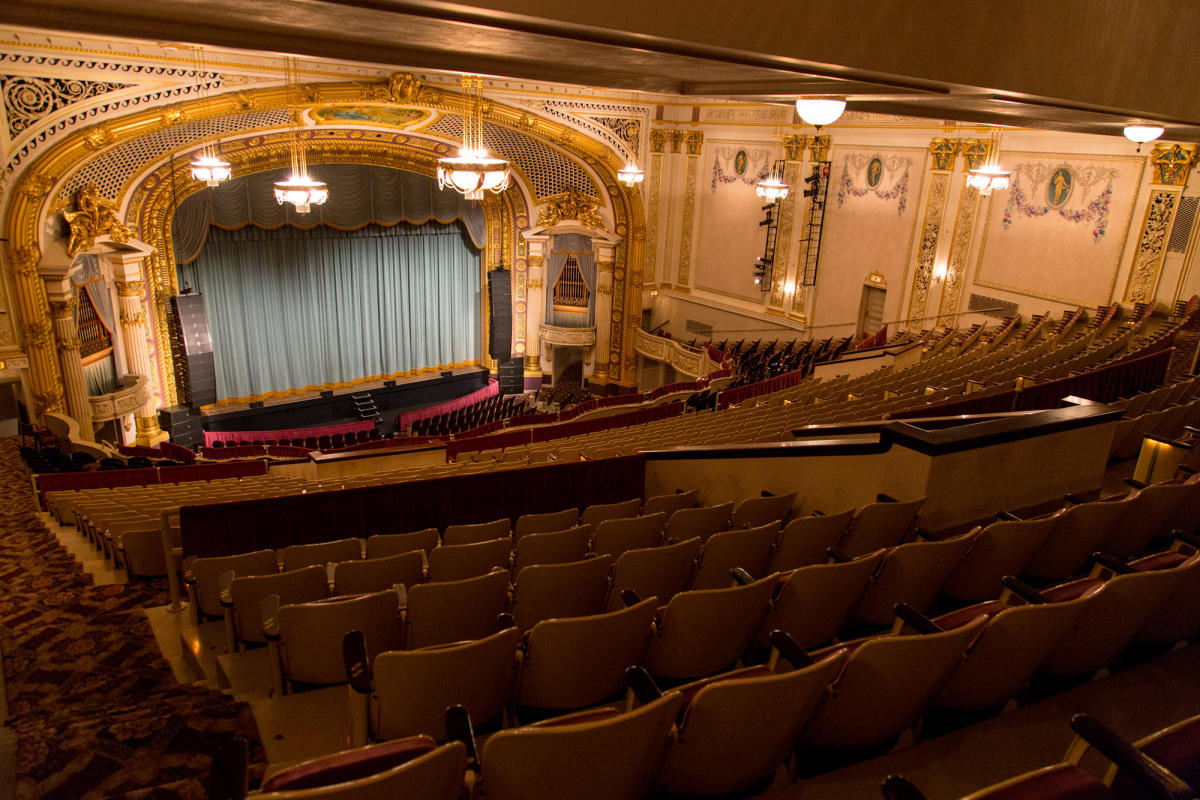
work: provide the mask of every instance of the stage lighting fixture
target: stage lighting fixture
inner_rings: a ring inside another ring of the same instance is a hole
[[[818,167],[814,167],[812,174],[804,179],[807,186],[803,191],[803,197],[808,198],[815,197],[819,191],[819,185],[820,176]]]

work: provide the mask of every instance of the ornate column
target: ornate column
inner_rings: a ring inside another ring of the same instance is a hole
[[[906,324],[909,329],[921,329],[925,323],[919,319],[926,316],[939,237],[946,204],[958,141],[944,138],[934,138],[929,144],[932,166],[926,192],[925,212],[921,229],[921,239],[917,254],[912,285],[906,318],[912,320]]]
[[[1154,301],[1165,254],[1167,240],[1187,178],[1187,174],[1197,157],[1198,146],[1194,144],[1155,144],[1149,158],[1153,172],[1150,194],[1123,301],[1149,303]]]
[[[610,382],[610,373],[611,325],[607,323],[612,319],[613,303],[613,272],[616,258],[616,247],[614,243],[597,239],[592,242],[595,250],[597,271],[596,282],[595,315],[596,339],[592,380],[598,387]]]
[[[91,409],[80,357],[81,343],[78,334],[75,316],[77,301],[73,294],[69,279],[47,279],[46,288],[57,344],[59,361],[67,403],[67,413],[78,422],[80,436],[90,441],[94,438]]]
[[[110,256],[118,296],[121,339],[129,369],[132,374],[151,377],[153,368],[150,362],[146,344],[147,332],[147,313],[142,300],[146,288],[141,275],[142,254]],[[135,413],[136,444],[150,446],[169,438],[159,427],[156,410],[153,400],[149,400]]]
[[[790,284],[793,295],[802,277],[790,273],[789,260],[795,218],[797,214],[798,199],[802,194],[800,175],[806,140],[805,136],[789,136],[784,138],[782,143],[785,157],[784,182],[791,188],[787,196],[780,204],[780,214],[772,284],[768,300],[769,308],[773,313],[784,314],[784,303],[790,299],[787,289]]]
[[[957,202],[944,283],[938,309],[937,325],[952,325],[960,301],[971,243],[977,222],[980,199],[979,190],[966,184],[968,176],[964,175]],[[983,164],[991,146],[989,140],[975,139],[963,139],[956,143],[963,156],[967,170],[974,169]]]
[[[691,266],[698,174],[703,134],[697,131],[686,132],[679,130],[670,131],[672,149],[678,153],[678,146],[681,142],[686,145],[687,163],[683,189],[682,226],[676,284],[676,288],[682,291],[690,291],[691,282]]]
[[[544,250],[548,243],[547,237],[527,238],[528,254],[527,305],[526,320],[526,353],[524,357],[525,390],[536,389],[542,385],[542,367],[540,361],[540,326],[545,313],[544,260]]]
[[[41,253],[35,246],[28,246],[10,252],[10,263],[13,271],[17,302],[23,333],[22,346],[29,360],[28,374],[30,391],[34,402],[31,411],[35,417],[47,412],[66,412],[60,366],[55,350],[54,331],[49,312],[44,283],[39,273]]]

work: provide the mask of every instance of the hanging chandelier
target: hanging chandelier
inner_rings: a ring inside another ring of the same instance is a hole
[[[628,186],[634,186],[643,182],[645,176],[643,170],[637,166],[635,162],[631,161],[617,172],[618,181]]]
[[[509,161],[501,158],[489,157],[483,145],[482,78],[478,76],[463,75],[461,81],[464,105],[462,114],[463,144],[457,156],[438,159],[437,173],[439,188],[451,187],[469,200],[482,200],[485,191],[500,193],[508,188],[511,176]]]
[[[984,196],[989,195],[994,191],[1008,189],[1011,184],[1011,172],[1002,168],[998,162],[998,157],[1000,140],[997,132],[993,131],[986,160],[983,166],[974,169],[970,169],[966,179],[967,185],[978,190],[979,194]]]
[[[833,123],[840,117],[846,106],[846,99],[842,97],[802,97],[795,101],[796,110],[801,119],[807,124],[819,128]]]
[[[231,164],[219,157],[218,150],[219,141],[213,144],[205,144],[195,159],[189,163],[191,176],[194,180],[205,182],[208,187],[215,187],[231,176]],[[194,57],[195,73],[197,77],[197,89],[202,101],[207,101],[208,94],[203,48],[197,46]],[[206,111],[207,102],[202,102],[202,109]],[[202,122],[201,136],[205,135]]]
[[[300,142],[300,130],[302,120],[299,108],[293,105],[292,110],[294,127],[292,132],[291,151],[291,173],[287,179],[274,182],[274,196],[278,204],[291,203],[299,214],[309,214],[312,205],[321,205],[327,201],[329,194],[327,184],[311,178],[307,172],[306,153]],[[293,85],[298,81],[295,59],[289,59],[290,76],[285,66],[285,78],[288,82],[289,105],[290,104]]]

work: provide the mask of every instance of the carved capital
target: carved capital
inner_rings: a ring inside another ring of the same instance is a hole
[[[959,140],[946,138],[933,138],[930,143],[929,148],[933,163],[933,168],[940,170],[952,170],[954,166],[954,159],[959,147]]]
[[[783,143],[786,159],[790,161],[802,161],[805,149],[808,145],[808,137],[804,135],[790,135],[783,138]]]
[[[960,151],[966,163],[968,169],[977,169],[983,165],[990,154],[991,142],[985,139],[961,139],[960,144]]]
[[[72,335],[65,337],[59,337],[58,346],[60,351],[73,352],[80,350],[82,345],[81,341],[77,335]]]
[[[830,144],[830,137],[827,135],[816,135],[809,137],[808,143],[811,159],[816,162],[820,162],[828,160],[828,156]]]
[[[649,137],[650,147],[652,153],[662,153],[665,149],[667,141],[667,133],[664,129],[658,128],[650,130]]]
[[[24,336],[24,345],[26,349],[35,348],[44,348],[49,347],[52,343],[52,331],[50,323],[46,322],[35,322],[25,326],[23,330]]]
[[[138,280],[139,281],[117,282],[115,284],[119,297],[134,298],[139,298],[143,296],[145,288],[144,281]]]
[[[35,245],[28,245],[16,249],[11,255],[11,261],[14,273],[20,277],[28,279],[36,279],[38,275],[38,268],[41,258],[40,249]]]
[[[77,304],[77,298],[73,297],[62,301],[53,301],[49,303],[52,317],[61,318],[73,317]]]
[[[685,138],[685,142],[688,156],[697,156],[700,154],[703,140],[703,133],[698,131],[691,131],[686,133]]]
[[[532,278],[527,281],[527,286],[530,290],[537,289],[541,289],[543,286],[543,280],[539,278],[536,279]]]
[[[671,148],[671,152],[680,153],[685,136],[684,130],[672,130],[668,132]]]
[[[1153,183],[1164,185],[1185,185],[1187,178],[1187,172],[1196,161],[1197,153],[1197,144],[1155,144],[1150,157],[1151,164],[1153,171]]]

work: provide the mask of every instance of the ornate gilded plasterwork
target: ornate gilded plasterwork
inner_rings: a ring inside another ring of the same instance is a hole
[[[990,152],[991,144],[989,140],[983,139],[962,139],[960,142],[960,149],[967,167],[967,169],[977,169],[985,162]]]
[[[75,103],[127,88],[133,84],[74,79],[10,75],[0,75],[0,86],[10,140],[35,124],[41,118]]]
[[[603,229],[603,223],[596,210],[597,204],[573,188],[566,192],[549,198],[547,204],[540,209],[536,227],[551,226],[567,220],[575,220],[588,229]]]
[[[979,194],[977,189],[966,185],[965,180],[959,194],[958,209],[952,234],[950,251],[947,264],[947,272],[939,305],[938,325],[954,325],[954,315],[957,310],[965,275],[970,246],[975,229],[979,204]]]
[[[813,135],[808,138],[808,144],[811,160],[815,162],[819,162],[828,160],[830,144],[830,137],[827,135]]]
[[[781,204],[775,263],[779,267],[774,271],[769,304],[780,308],[784,306],[787,280],[787,264],[793,237],[792,232],[795,214],[796,199],[800,192],[791,190]],[[788,160],[786,164],[784,180],[787,185],[795,187],[800,184],[800,162]]]
[[[925,316],[932,273],[940,229],[949,187],[950,174],[942,172],[933,172],[930,176],[930,181],[925,213],[921,229],[922,233],[915,266],[912,290],[907,316],[909,320],[908,325],[909,329],[920,329],[924,323],[920,318]]]
[[[804,151],[808,144],[809,137],[804,135],[788,135],[783,138],[782,142],[786,160],[791,161],[802,161],[804,156]]]
[[[1153,183],[1164,185],[1182,185],[1186,183],[1187,173],[1196,160],[1198,147],[1194,144],[1155,144],[1150,157],[1151,164],[1153,171]]]
[[[647,191],[649,202],[647,217],[647,250],[646,267],[654,282],[657,282],[660,273],[656,262],[657,252],[658,226],[658,219],[660,204],[660,192],[663,164],[663,156],[661,152],[656,152],[651,155],[649,184]]]
[[[931,140],[929,148],[933,164],[933,168],[937,170],[952,170],[954,166],[954,159],[959,147],[959,140],[946,138],[935,138]]]
[[[684,190],[684,199],[679,261],[677,275],[677,285],[686,286],[690,285],[690,273],[693,231],[695,219],[695,200],[699,159],[695,157],[688,157]]]
[[[1165,253],[1166,240],[1174,218],[1179,196],[1179,190],[1159,190],[1152,191],[1124,297],[1125,302],[1151,302],[1154,296]]]
[[[658,128],[650,131],[649,137],[651,152],[660,154],[664,152],[667,141],[667,133],[665,129]]]
[[[115,242],[125,242],[133,238],[133,230],[121,223],[114,204],[101,198],[97,187],[93,184],[87,184],[79,189],[74,196],[72,209],[63,212],[63,217],[69,226],[70,234],[67,246],[68,255],[73,258],[95,246],[96,238],[107,235]]]

